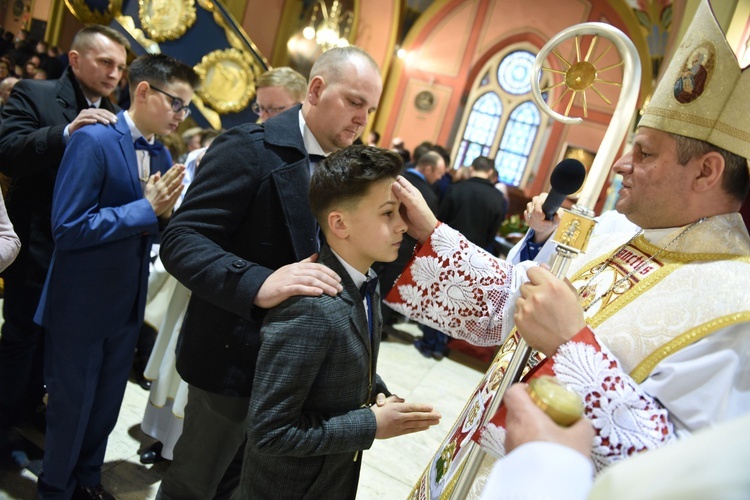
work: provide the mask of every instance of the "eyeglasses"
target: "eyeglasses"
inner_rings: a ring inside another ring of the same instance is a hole
[[[270,118],[292,107],[297,103],[290,104],[286,106],[274,107],[266,107],[260,106],[256,101],[250,106],[253,112],[259,115],[263,112],[269,115]]]
[[[189,116],[191,112],[189,105],[184,104],[184,101],[180,98],[172,95],[150,84],[150,88],[158,92],[163,94],[172,99],[171,104],[171,109],[176,113],[185,112],[185,119]]]

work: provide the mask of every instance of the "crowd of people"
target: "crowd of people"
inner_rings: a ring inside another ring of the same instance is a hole
[[[307,78],[288,68],[275,68],[260,77],[254,109],[260,120],[223,131],[194,128],[177,135],[200,79],[192,68],[165,54],[138,56],[125,71],[129,40],[111,28],[94,24],[77,32],[58,80],[35,79],[44,58],[10,62],[21,78],[9,92],[0,120],[0,170],[10,178],[6,211],[0,198],[0,265],[5,283],[0,360],[0,451],[7,460],[18,424],[42,419],[45,435],[43,463],[37,486],[37,498],[114,498],[100,482],[104,455],[138,350],[148,351],[142,386],[150,391],[141,429],[158,441],[140,455],[143,463],[170,460],[156,496],[167,499],[306,497],[355,498],[363,453],[374,441],[429,430],[442,416],[432,404],[408,401],[391,392],[376,371],[380,342],[395,311],[419,322],[424,336],[414,344],[425,357],[443,358],[448,335],[481,346],[514,345],[519,336],[537,351],[532,377],[551,374],[584,400],[584,419],[565,430],[547,418],[519,384],[505,394],[506,405],[483,427],[475,423],[495,394],[481,392],[459,419],[416,488],[419,497],[442,492],[473,441],[498,460],[482,498],[510,498],[531,490],[513,481],[547,455],[563,457],[570,484],[549,469],[532,494],[583,498],[589,491],[611,491],[633,455],[667,453],[683,437],[708,447],[712,440],[687,435],[729,422],[748,415],[748,295],[750,237],[737,211],[750,190],[748,82],[705,2],[643,114],[632,148],[612,168],[624,178],[616,210],[630,221],[599,230],[586,255],[573,262],[566,282],[538,264],[557,219],[545,221],[542,195],[531,200],[524,215],[532,229],[508,261],[493,255],[494,239],[508,204],[493,182],[494,161],[480,155],[464,171],[452,169],[446,148],[423,142],[412,155],[397,138],[387,150],[373,133],[365,145],[357,144],[381,98],[381,70],[369,54],[354,46],[333,48],[319,56]],[[674,82],[708,36],[716,51],[716,73],[691,100],[675,99]],[[729,465],[722,484],[747,495],[747,479]],[[149,321],[157,332],[153,348],[140,342]],[[127,87],[127,105],[121,109],[110,96]],[[739,440],[726,450],[731,457],[748,456]],[[31,43],[27,33],[19,33],[13,51]],[[445,181],[447,169],[466,178]],[[497,372],[489,372],[487,385],[495,385]],[[592,485],[592,471],[606,474]]]

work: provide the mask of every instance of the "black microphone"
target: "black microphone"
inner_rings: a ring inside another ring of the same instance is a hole
[[[545,220],[552,220],[555,214],[562,204],[567,196],[574,193],[579,190],[583,183],[586,175],[586,171],[584,165],[576,159],[569,158],[563,160],[554,168],[550,178],[551,187],[548,195],[543,204],[542,209],[545,215]]]

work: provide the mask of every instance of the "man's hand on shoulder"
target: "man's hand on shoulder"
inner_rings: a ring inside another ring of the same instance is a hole
[[[254,305],[267,309],[274,307],[290,297],[299,295],[308,296],[318,296],[324,294],[334,296],[343,290],[340,278],[333,270],[324,265],[316,263],[317,255],[314,255],[299,262],[283,266],[271,274],[261,286],[254,300]]]
[[[68,126],[68,133],[72,134],[83,126],[97,123],[108,124],[112,124],[117,122],[117,117],[112,112],[102,108],[87,108],[82,110],[78,115]]]

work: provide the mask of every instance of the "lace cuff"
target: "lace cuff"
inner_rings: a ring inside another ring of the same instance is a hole
[[[551,359],[544,360],[530,376],[552,375],[584,398],[584,415],[590,419],[597,432],[592,445],[592,457],[596,470],[600,471],[612,463],[636,453],[658,448],[675,439],[674,429],[668,418],[668,412],[658,402],[641,390],[631,377],[622,371],[616,358],[603,346],[598,343],[592,330],[587,326],[569,341],[562,345]],[[492,455],[501,457],[504,453],[504,434],[505,410],[503,406],[480,434],[479,443]]]
[[[462,235],[445,224],[440,224],[433,232],[429,239],[415,255],[386,298],[386,304],[396,311],[414,320],[452,336],[480,346],[500,345],[511,329],[512,313],[506,312],[513,276],[513,265],[496,258],[470,242]]]

